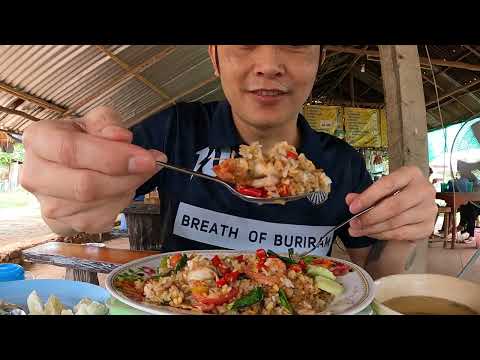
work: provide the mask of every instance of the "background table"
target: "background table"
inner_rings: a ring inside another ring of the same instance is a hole
[[[160,206],[156,204],[146,204],[142,202],[134,202],[122,212],[125,214],[128,229],[130,249],[133,250],[161,251],[162,246],[160,239],[160,226],[161,222],[160,213]]]
[[[437,192],[436,199],[443,200],[446,202],[447,206],[452,209],[452,240],[451,247],[453,250],[456,240],[457,229],[456,222],[456,214],[460,206],[466,204],[471,201],[480,201],[480,192]],[[472,233],[471,236],[475,236]],[[444,235],[447,236],[447,234]]]

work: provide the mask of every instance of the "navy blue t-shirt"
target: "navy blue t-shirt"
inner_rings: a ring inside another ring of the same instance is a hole
[[[299,115],[297,124],[301,135],[301,145],[297,150],[313,162],[317,168],[322,168],[332,180],[331,192],[326,202],[316,206],[314,197],[291,202],[284,205],[259,205],[246,202],[236,197],[218,183],[165,169],[160,171],[137,190],[137,195],[145,194],[158,187],[160,200],[161,233],[158,240],[165,251],[200,249],[237,249],[241,250],[263,248],[286,253],[290,247],[298,253],[313,246],[321,235],[350,216],[344,197],[350,192],[361,192],[372,183],[363,158],[358,152],[342,140],[324,133],[319,133],[310,128],[303,116]],[[133,128],[133,143],[148,149],[156,149],[167,154],[169,163],[214,176],[213,166],[237,153],[242,141],[233,121],[230,105],[224,101],[204,104],[200,103],[180,103],[152,116]],[[347,248],[359,248],[371,245],[375,240],[367,237],[353,238],[348,236],[347,226],[335,234],[326,237],[314,254],[330,255],[334,238],[337,234]]]

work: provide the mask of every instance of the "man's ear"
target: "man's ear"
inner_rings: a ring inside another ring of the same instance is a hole
[[[208,48],[209,55],[214,69],[214,73],[218,78],[219,74],[219,69],[217,61],[218,59],[218,55],[217,53],[218,49],[216,45],[209,45]]]

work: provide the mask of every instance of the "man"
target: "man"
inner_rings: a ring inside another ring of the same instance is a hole
[[[96,108],[75,123],[71,121],[44,121],[34,124],[25,131],[26,160],[21,183],[38,198],[45,221],[56,233],[64,234],[73,231],[99,232],[109,229],[116,215],[136,196],[157,187],[161,199],[162,235],[165,250],[225,248],[240,249],[270,248],[282,252],[290,248],[300,252],[311,246],[325,231],[387,196],[377,207],[338,232],[352,260],[365,268],[375,277],[403,271],[414,253],[416,240],[427,238],[432,231],[436,212],[433,188],[417,168],[405,167],[380,180],[373,185],[361,155],[348,145],[335,137],[313,131],[299,113],[312,89],[319,65],[320,47],[313,45],[287,45],[281,46],[234,45],[208,47],[216,75],[220,77],[227,102],[203,104],[198,103],[178,104],[147,119],[130,131],[122,128],[118,114],[110,108]],[[266,151],[279,141],[287,141],[310,159],[332,179],[332,190],[327,201],[319,207],[308,198],[283,205],[255,205],[240,200],[215,183],[166,170],[159,171],[154,160],[166,161],[212,175],[212,167],[221,160],[234,155],[241,143],[249,144],[258,140]],[[316,254],[330,254],[334,237],[328,237],[319,247]],[[390,197],[396,190],[402,190],[398,195]]]

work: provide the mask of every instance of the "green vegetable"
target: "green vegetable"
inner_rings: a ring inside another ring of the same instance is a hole
[[[272,257],[276,257],[280,259],[288,265],[291,265],[296,264],[296,261],[288,257],[284,257],[277,254],[271,250],[268,250],[267,253],[267,255]]]
[[[175,272],[172,270],[168,270],[168,271],[161,273],[157,275],[152,276],[151,279],[159,280],[158,279],[160,278],[169,276],[173,274]]]
[[[162,259],[161,259],[159,267],[163,269],[166,269],[168,266],[168,256],[164,256],[166,257],[162,257]]]
[[[313,277],[320,276],[321,276],[328,279],[334,280],[337,278],[336,277],[332,272],[325,268],[321,266],[312,265],[308,265],[307,268],[307,274]]]
[[[188,258],[186,254],[183,254],[181,258],[176,265],[175,270],[173,271],[177,272],[181,270],[182,268],[186,266]]]
[[[307,264],[311,264],[312,261],[316,259],[316,257],[314,256],[308,255],[306,256],[305,256],[301,259]]]
[[[315,285],[322,290],[334,295],[334,296],[338,296],[344,292],[344,287],[339,283],[333,280],[325,278],[321,276],[317,276],[315,279]]]
[[[294,313],[293,307],[292,307],[287,298],[285,291],[282,289],[280,289],[279,292],[279,296],[280,304],[285,308],[292,314]]]
[[[247,307],[255,304],[263,300],[264,296],[264,293],[262,287],[257,287],[248,293],[248,294],[241,298],[235,301],[231,307],[231,310],[236,310],[240,308]]]

